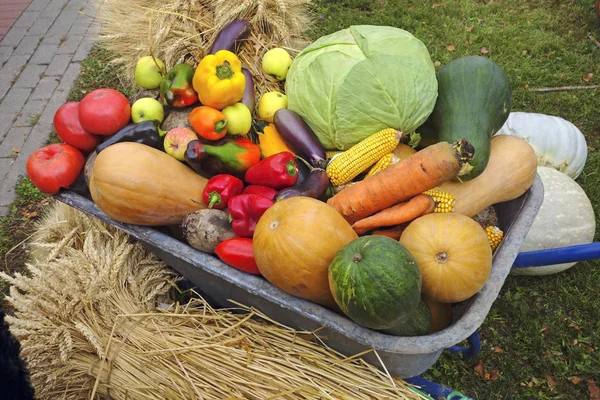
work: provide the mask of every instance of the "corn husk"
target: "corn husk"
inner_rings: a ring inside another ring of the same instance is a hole
[[[133,84],[135,65],[142,56],[153,55],[164,61],[168,69],[178,63],[188,63],[194,67],[208,51],[215,37],[222,28],[235,19],[247,19],[251,24],[251,34],[240,50],[239,56],[245,66],[253,75],[258,96],[267,91],[283,89],[282,84],[261,71],[261,57],[271,47],[284,47],[293,55],[306,46],[310,41],[301,34],[309,26],[310,16],[308,9],[310,0],[178,0],[172,1],[150,0],[103,0],[96,14],[100,29],[99,40],[105,47],[119,56],[115,61],[124,64],[126,79]]]
[[[56,203],[42,220],[31,244],[32,261],[27,266],[30,276],[0,274],[11,286],[7,299],[16,310],[14,315],[6,318],[12,332],[21,342],[21,354],[29,367],[37,399],[86,399],[90,398],[141,399],[422,399],[401,380],[391,377],[385,370],[368,364],[358,357],[346,357],[323,345],[318,332],[301,332],[282,325],[255,310],[234,302],[231,309],[215,309],[196,293],[182,305],[176,300],[182,296],[174,289],[178,276],[162,262],[119,230],[60,203]]]

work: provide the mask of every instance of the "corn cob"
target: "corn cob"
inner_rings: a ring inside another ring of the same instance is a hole
[[[393,151],[398,144],[401,133],[395,129],[387,128],[376,133],[368,137],[333,159],[326,168],[326,172],[331,182],[335,186],[339,186],[350,181],[375,163],[387,154]]]
[[[394,153],[388,153],[373,165],[369,171],[365,176],[365,178],[372,176],[391,165],[394,157]]]
[[[326,159],[330,159],[334,157],[335,155],[343,153],[343,151],[337,151],[333,150],[335,151],[327,151],[325,152],[326,156]]]
[[[502,230],[495,226],[490,225],[485,229],[492,251],[495,251],[498,246],[501,242],[503,238],[504,234]]]
[[[455,202],[455,198],[452,194],[440,190],[433,189],[423,192],[433,198],[436,205],[434,211],[435,213],[452,212],[454,211]]]

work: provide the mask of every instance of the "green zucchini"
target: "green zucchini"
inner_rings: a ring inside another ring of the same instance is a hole
[[[463,138],[473,145],[475,151],[473,160],[459,176],[460,180],[470,180],[481,174],[487,165],[490,153],[491,138],[503,125],[507,119],[511,110],[511,89],[509,80],[504,70],[497,64],[487,58],[479,56],[464,56],[451,61],[437,72],[438,88],[438,97],[432,113],[422,128],[417,130],[421,133],[426,132],[437,135],[437,141],[445,141],[452,143],[459,139]]]

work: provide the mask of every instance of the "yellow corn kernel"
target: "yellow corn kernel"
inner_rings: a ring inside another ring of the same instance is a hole
[[[365,178],[372,176],[386,168],[392,164],[392,161],[394,157],[394,153],[388,153],[373,165],[365,176]]]
[[[455,198],[452,194],[440,190],[432,189],[423,192],[433,198],[436,205],[434,212],[438,213],[453,212],[455,204]]]
[[[344,151],[327,151],[325,152],[326,156],[326,159],[330,159],[334,157],[335,155],[340,154]]]
[[[504,235],[504,232],[497,227],[495,226],[489,225],[485,230],[491,247],[492,251],[495,251],[497,247],[498,247],[502,240]]]
[[[327,166],[326,172],[333,186],[338,186],[350,181],[375,163],[387,154],[393,151],[399,143],[401,132],[388,127],[366,138],[333,159]]]

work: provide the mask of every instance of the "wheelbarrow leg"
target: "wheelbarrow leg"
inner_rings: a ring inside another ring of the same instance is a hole
[[[468,346],[461,346],[455,345],[450,347],[446,349],[451,353],[461,353],[464,359],[469,359],[474,357],[478,355],[481,349],[480,337],[477,331],[476,331],[467,338]]]
[[[420,376],[405,379],[406,382],[415,386],[419,387],[419,390],[435,399],[454,400],[470,400],[470,398],[458,392],[439,384],[430,381]],[[479,354],[481,347],[480,338],[478,332],[476,331],[467,338],[468,346],[461,346],[455,345],[445,349],[452,353],[461,353],[464,359],[472,358]]]
[[[420,376],[416,376],[411,378],[405,379],[405,382],[418,387],[420,391],[421,391],[430,396],[436,400],[440,399],[449,400],[473,400],[459,392],[453,390],[444,386],[430,381]]]

